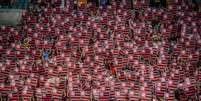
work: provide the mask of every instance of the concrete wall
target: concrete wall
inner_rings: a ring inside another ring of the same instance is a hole
[[[22,18],[22,14],[23,10],[19,9],[0,9],[0,26],[5,25],[10,25],[14,26],[20,23],[20,22]]]
[[[197,3],[201,3],[201,0],[196,0]]]

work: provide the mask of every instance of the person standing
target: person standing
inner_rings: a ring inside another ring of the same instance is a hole
[[[108,0],[100,0],[100,2],[101,6],[106,7],[106,6],[108,2]]]
[[[131,6],[132,11],[134,8],[134,1],[132,0],[130,0]]]
[[[99,5],[100,0],[95,0],[97,8]]]
[[[78,8],[77,4],[77,0],[75,0],[73,3],[73,9],[75,12],[76,13]]]

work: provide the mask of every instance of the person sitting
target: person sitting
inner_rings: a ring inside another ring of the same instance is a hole
[[[154,34],[152,38],[153,42],[156,43],[163,41],[162,40],[161,36],[156,34]]]
[[[125,36],[124,41],[124,42],[129,43],[133,42],[132,41],[132,40],[129,36]]]
[[[139,59],[140,62],[144,62],[144,56],[140,56]]]
[[[172,41],[177,42],[179,39],[180,41],[181,36],[177,33],[173,34],[171,34]]]
[[[50,50],[48,51],[44,50],[43,53],[42,58],[44,59],[42,60],[48,61],[49,60],[50,52],[51,54]]]
[[[83,51],[81,47],[79,46],[81,45],[79,45],[76,50],[78,54],[79,52],[81,54]]]
[[[104,59],[103,62],[105,69],[108,69],[109,71],[109,63],[108,59]]]
[[[23,43],[25,44],[23,44],[24,48],[29,49],[31,45],[29,44],[30,40],[27,38],[25,38]]]
[[[179,59],[179,65],[184,66],[188,64],[188,61],[184,59]]]
[[[127,63],[123,69],[124,70],[129,71],[133,71],[134,70],[131,64],[129,62],[128,65]]]
[[[161,24],[159,23],[155,25],[154,24],[154,28],[156,31],[160,30],[160,28]]]
[[[64,93],[63,91],[63,96],[62,100],[65,101],[71,100],[70,99],[68,88],[65,88]]]
[[[112,75],[115,77],[117,77],[117,70],[115,66],[114,67],[112,62],[111,62],[107,65],[110,67],[108,67],[111,74]]]
[[[84,61],[86,57],[84,52],[82,52],[81,55],[80,59],[81,63],[84,63]]]
[[[132,19],[129,19],[128,24],[130,29],[134,31],[134,27],[133,29],[134,26],[134,23]]]
[[[90,101],[96,101],[96,99],[92,91],[91,92],[90,97]]]
[[[129,29],[129,31],[128,35],[130,39],[134,40],[134,31],[131,29]]]
[[[94,37],[90,38],[89,42],[89,46],[94,45],[95,41],[96,43],[96,38],[92,38]]]
[[[83,5],[86,5],[87,4],[87,0],[78,0],[78,3],[79,7]]]

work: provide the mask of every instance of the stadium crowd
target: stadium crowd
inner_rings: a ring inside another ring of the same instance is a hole
[[[98,100],[103,101],[158,101],[199,101],[201,98],[201,54],[201,13],[194,10],[193,6],[187,4],[182,0],[177,0],[171,5],[166,8],[157,7],[159,8],[149,7],[149,0],[134,0],[134,9],[131,10],[131,5],[127,5],[128,1],[123,0],[123,3],[110,2],[110,5],[97,7],[94,3],[89,3],[85,5],[78,5],[72,0],[68,0],[63,8],[59,7],[61,2],[55,2],[51,5],[47,3],[36,9],[34,8],[24,12],[23,17],[22,24],[15,27],[9,26],[2,26],[0,30],[0,96],[2,101],[51,101],[66,101],[70,100],[75,101],[94,101]]]

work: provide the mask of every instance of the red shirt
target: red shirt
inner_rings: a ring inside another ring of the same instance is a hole
[[[115,67],[111,67],[111,71],[112,75],[115,75],[116,73],[116,68]]]

